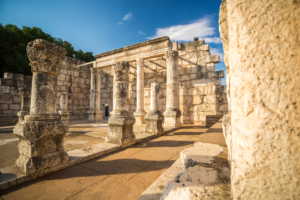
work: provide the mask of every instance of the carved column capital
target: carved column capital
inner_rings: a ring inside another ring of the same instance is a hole
[[[143,58],[137,58],[136,60],[137,66],[143,66],[143,60],[144,62]]]
[[[29,65],[31,66],[32,73],[37,72],[42,72],[52,74],[58,76],[60,73],[60,69],[64,58],[67,53],[66,49],[56,44],[51,43],[46,41],[42,39],[36,39],[36,40],[29,42],[27,46],[27,54],[30,61]]]
[[[166,57],[167,61],[174,61],[178,59],[178,51],[167,51],[166,53]]]
[[[31,94],[31,88],[18,88],[19,91],[22,98],[30,98]]]

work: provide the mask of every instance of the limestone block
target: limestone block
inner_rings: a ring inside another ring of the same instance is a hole
[[[0,94],[10,93],[11,89],[10,88],[12,87],[6,86],[4,86],[0,85]]]
[[[206,45],[202,45],[196,48],[199,50],[202,51],[209,51],[210,49],[208,44]]]
[[[20,109],[20,104],[10,104],[9,107],[9,109],[14,110],[15,110],[19,111]]]
[[[6,72],[5,74],[4,72],[4,79],[14,79],[14,75],[15,74]]]
[[[60,74],[58,77],[58,80],[63,81],[65,81],[65,75],[64,74]]]
[[[0,106],[0,110],[7,110],[8,108],[8,104],[2,104],[1,102]]]
[[[68,154],[63,151],[63,139],[64,135],[68,132],[68,126],[59,122],[32,121],[26,123],[26,120],[25,123],[17,124],[14,129],[14,133],[19,137],[19,148],[20,156],[16,162],[16,166],[23,172],[28,174],[37,171],[41,170],[45,168],[54,166],[68,161]],[[27,145],[29,141],[31,145]],[[43,130],[42,132],[39,130]]]
[[[14,74],[15,81],[16,80],[25,81],[25,76],[22,74]]]
[[[2,114],[12,114],[12,110],[2,110]]]
[[[230,172],[229,168],[224,166],[208,167],[196,166],[192,167],[177,175],[174,180],[166,185],[160,200],[185,200],[214,199],[231,199],[230,185],[229,187]]]
[[[189,75],[184,75],[180,76],[180,81],[186,81],[190,79]]]
[[[21,104],[21,96],[19,95],[15,95],[13,98],[13,99],[12,103],[17,104]]]
[[[0,86],[13,86],[14,84],[14,80],[12,79],[8,79],[0,78]]]
[[[194,147],[187,148],[180,152],[180,157],[182,161],[183,165],[182,168],[185,169],[192,167],[200,163],[208,164],[212,164],[214,160],[214,157],[218,155],[222,152],[223,152],[223,148],[220,146],[215,144],[203,143],[199,142],[195,144]]]

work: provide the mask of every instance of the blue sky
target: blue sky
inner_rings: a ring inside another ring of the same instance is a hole
[[[52,36],[60,38],[69,42],[74,46],[75,50],[81,49],[85,52],[92,51],[94,55],[115,49],[141,42],[160,36],[169,36],[171,40],[182,42],[192,41],[194,37],[205,39],[206,43],[210,45],[212,54],[219,54],[222,60],[220,64],[216,64],[216,70],[226,70],[223,60],[223,50],[219,33],[218,20],[218,16],[221,0],[200,1],[188,0],[182,1],[170,0],[119,0],[59,0],[0,0],[0,21],[3,25],[10,24],[16,25],[20,28],[23,26],[38,27]],[[225,80],[222,80],[222,84],[225,84]]]

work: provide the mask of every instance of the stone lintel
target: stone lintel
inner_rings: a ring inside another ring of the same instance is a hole
[[[136,62],[136,59],[140,58],[143,59],[149,59],[155,57],[164,56],[166,51],[168,51],[170,47],[170,41],[168,37],[164,37],[166,38],[164,39],[159,40],[159,38],[153,40],[147,41],[142,43],[142,45],[131,45],[129,49],[129,47],[125,49],[123,48],[116,50],[108,52],[102,54],[96,55],[96,65],[98,68],[101,67],[108,67],[113,65],[118,62],[124,61],[131,62]]]

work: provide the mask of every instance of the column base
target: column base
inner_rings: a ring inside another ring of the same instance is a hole
[[[90,110],[87,111],[87,112],[89,115],[88,120],[91,121],[95,121],[95,112]]]
[[[102,115],[103,111],[101,110],[97,110],[99,111],[95,111],[95,121],[99,121],[103,120]]]
[[[25,117],[25,121],[16,125],[13,132],[19,137],[19,141],[18,148],[20,155],[16,162],[16,167],[24,173],[27,174],[32,173],[67,162],[68,162],[68,154],[64,151],[63,140],[65,135],[69,129],[67,125],[59,120],[58,117],[53,116],[49,116],[49,121],[45,120],[45,118],[39,118],[36,116],[31,117],[31,115]]]
[[[69,121],[69,111],[67,111],[59,110],[58,112],[60,116],[61,121],[65,123],[68,123]]]
[[[149,111],[145,117],[146,123],[145,132],[148,133],[160,135],[162,134],[164,130],[162,125],[163,115],[159,112],[161,111]]]
[[[19,111],[17,114],[17,115],[19,119],[19,123],[22,123],[24,120],[25,115],[29,115],[31,113],[28,111]]]
[[[136,122],[134,123],[137,125],[145,124],[146,123],[145,118],[146,112],[142,110],[140,110],[133,113],[133,114],[135,118]]]
[[[163,113],[164,117],[164,128],[177,128],[181,127],[181,123],[180,118],[181,114],[180,110],[167,110]]]
[[[109,124],[108,122],[109,129],[108,134],[105,138],[105,142],[117,144],[123,146],[129,146],[135,143],[135,136],[133,133],[133,125],[135,122],[135,118],[128,113],[127,111],[117,112],[115,111],[113,115],[109,118]]]

